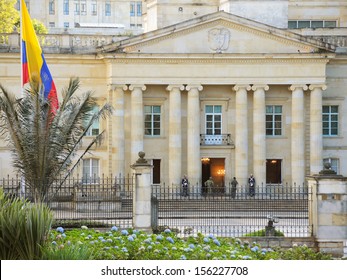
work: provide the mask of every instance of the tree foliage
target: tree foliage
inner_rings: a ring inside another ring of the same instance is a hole
[[[80,94],[76,94],[80,84],[78,79],[70,79],[69,86],[62,91],[63,99],[55,116],[49,102],[43,96],[44,89],[42,85],[33,80],[21,99],[16,99],[15,95],[8,92],[4,87],[0,85],[0,133],[5,137],[13,155],[13,165],[24,179],[25,185],[30,191],[36,202],[46,201],[48,191],[56,180],[62,176],[67,176],[82,157],[102,136],[103,131],[93,139],[83,153],[77,157],[77,152],[81,146],[82,140],[88,129],[92,126],[93,122],[101,118],[105,118],[111,111],[111,106],[107,103],[95,112],[96,100],[90,91]]]
[[[0,0],[0,33],[11,33],[14,29],[16,23],[19,22],[19,13],[15,7],[16,1],[17,0]]]

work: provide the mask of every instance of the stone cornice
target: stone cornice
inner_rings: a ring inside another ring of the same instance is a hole
[[[114,64],[177,64],[230,64],[234,63],[243,64],[275,63],[280,64],[282,63],[289,64],[312,63],[317,64],[325,64],[329,62],[329,59],[321,58],[284,58],[270,58],[266,57],[262,58],[248,58],[244,57],[240,58],[181,58],[166,58],[162,57],[160,58],[119,58],[114,60]]]

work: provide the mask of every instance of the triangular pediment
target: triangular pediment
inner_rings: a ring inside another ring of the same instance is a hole
[[[153,31],[103,47],[102,52],[115,52],[145,54],[212,54],[216,53],[233,54],[289,54],[327,52],[334,52],[334,46],[328,45],[319,41],[302,36],[291,32],[285,29],[280,29],[230,14],[223,12],[218,12]]]

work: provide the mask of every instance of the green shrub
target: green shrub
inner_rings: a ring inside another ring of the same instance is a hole
[[[62,245],[52,245],[44,247],[42,255],[42,259],[45,260],[93,260],[94,258],[92,250],[86,246],[84,246],[77,244],[70,244],[66,245],[60,244]]]
[[[0,191],[0,260],[11,259],[31,260],[40,258],[41,254],[41,250],[47,239],[53,218],[53,215],[51,211],[48,207],[42,204],[33,204],[25,200],[17,198],[8,199],[1,189]]]
[[[266,236],[266,230],[264,229],[257,231],[246,234],[243,236]],[[281,231],[277,230],[274,231],[274,236],[284,236],[284,235]]]

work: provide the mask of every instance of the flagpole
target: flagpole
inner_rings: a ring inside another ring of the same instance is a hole
[[[20,74],[20,80],[21,98],[25,97],[24,96],[24,88],[23,79],[24,81],[23,74],[23,52],[22,47],[23,49],[22,39],[23,35],[22,12],[22,0],[19,1],[20,22]],[[25,178],[22,174],[20,177],[20,198],[24,198],[26,197],[25,192]]]

